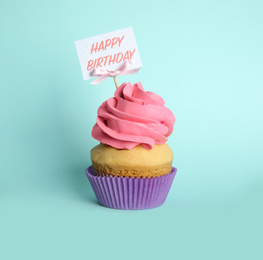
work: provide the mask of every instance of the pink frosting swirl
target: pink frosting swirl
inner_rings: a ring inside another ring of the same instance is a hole
[[[140,82],[138,84],[124,83],[115,91],[114,97],[110,98],[99,107],[98,112],[97,122],[94,126],[92,132],[92,137],[103,143],[119,149],[131,149],[140,144],[147,149],[152,149],[154,144],[162,144],[166,142],[168,136],[172,133],[175,120],[173,113],[169,109],[164,106],[165,104],[164,100],[158,95],[152,92],[147,91],[145,92]]]

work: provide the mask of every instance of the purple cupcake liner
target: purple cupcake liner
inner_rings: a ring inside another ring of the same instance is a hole
[[[176,174],[177,169],[173,167],[170,173],[159,177],[149,178],[136,178],[104,176],[96,176],[92,166],[86,169],[86,174],[90,182],[99,203],[104,206],[109,208],[134,210],[135,209],[148,209],[157,207],[163,204],[168,194],[174,178]]]

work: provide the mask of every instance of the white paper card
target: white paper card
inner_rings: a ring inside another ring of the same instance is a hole
[[[125,60],[130,60],[132,64],[129,69],[141,68],[142,65],[136,41],[132,27],[123,29],[95,36],[81,40],[75,41],[75,43],[79,59],[84,80],[87,80],[93,78],[91,75],[92,70],[96,68],[104,69],[112,71],[117,69]]]

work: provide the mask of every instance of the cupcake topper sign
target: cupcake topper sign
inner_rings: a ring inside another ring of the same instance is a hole
[[[91,84],[97,84],[109,77],[113,77],[117,88],[118,84],[116,77],[118,75],[124,75],[137,73],[142,66],[141,60],[132,27],[123,29],[92,37],[77,41],[75,43],[79,59],[84,80],[88,80],[94,77],[99,76],[98,78],[94,80]]]

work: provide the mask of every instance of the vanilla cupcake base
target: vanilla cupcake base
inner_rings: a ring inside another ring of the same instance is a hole
[[[170,147],[166,144],[162,144],[158,145],[156,143],[150,151],[146,149],[140,145],[130,150],[124,149],[123,150],[117,149],[107,145],[100,144],[91,149],[91,156],[92,164],[95,174],[101,176],[133,177],[136,178],[149,178],[161,176],[168,174],[171,170],[173,158],[173,153]]]
[[[144,168],[142,167],[135,169],[130,168],[130,169],[126,167],[122,169],[116,170],[107,165],[102,165],[95,163],[93,163],[93,168],[97,176],[108,176],[125,177],[144,178],[148,178],[161,176],[166,174],[170,172],[171,170],[171,164],[168,164],[157,168],[151,167],[153,168]]]

